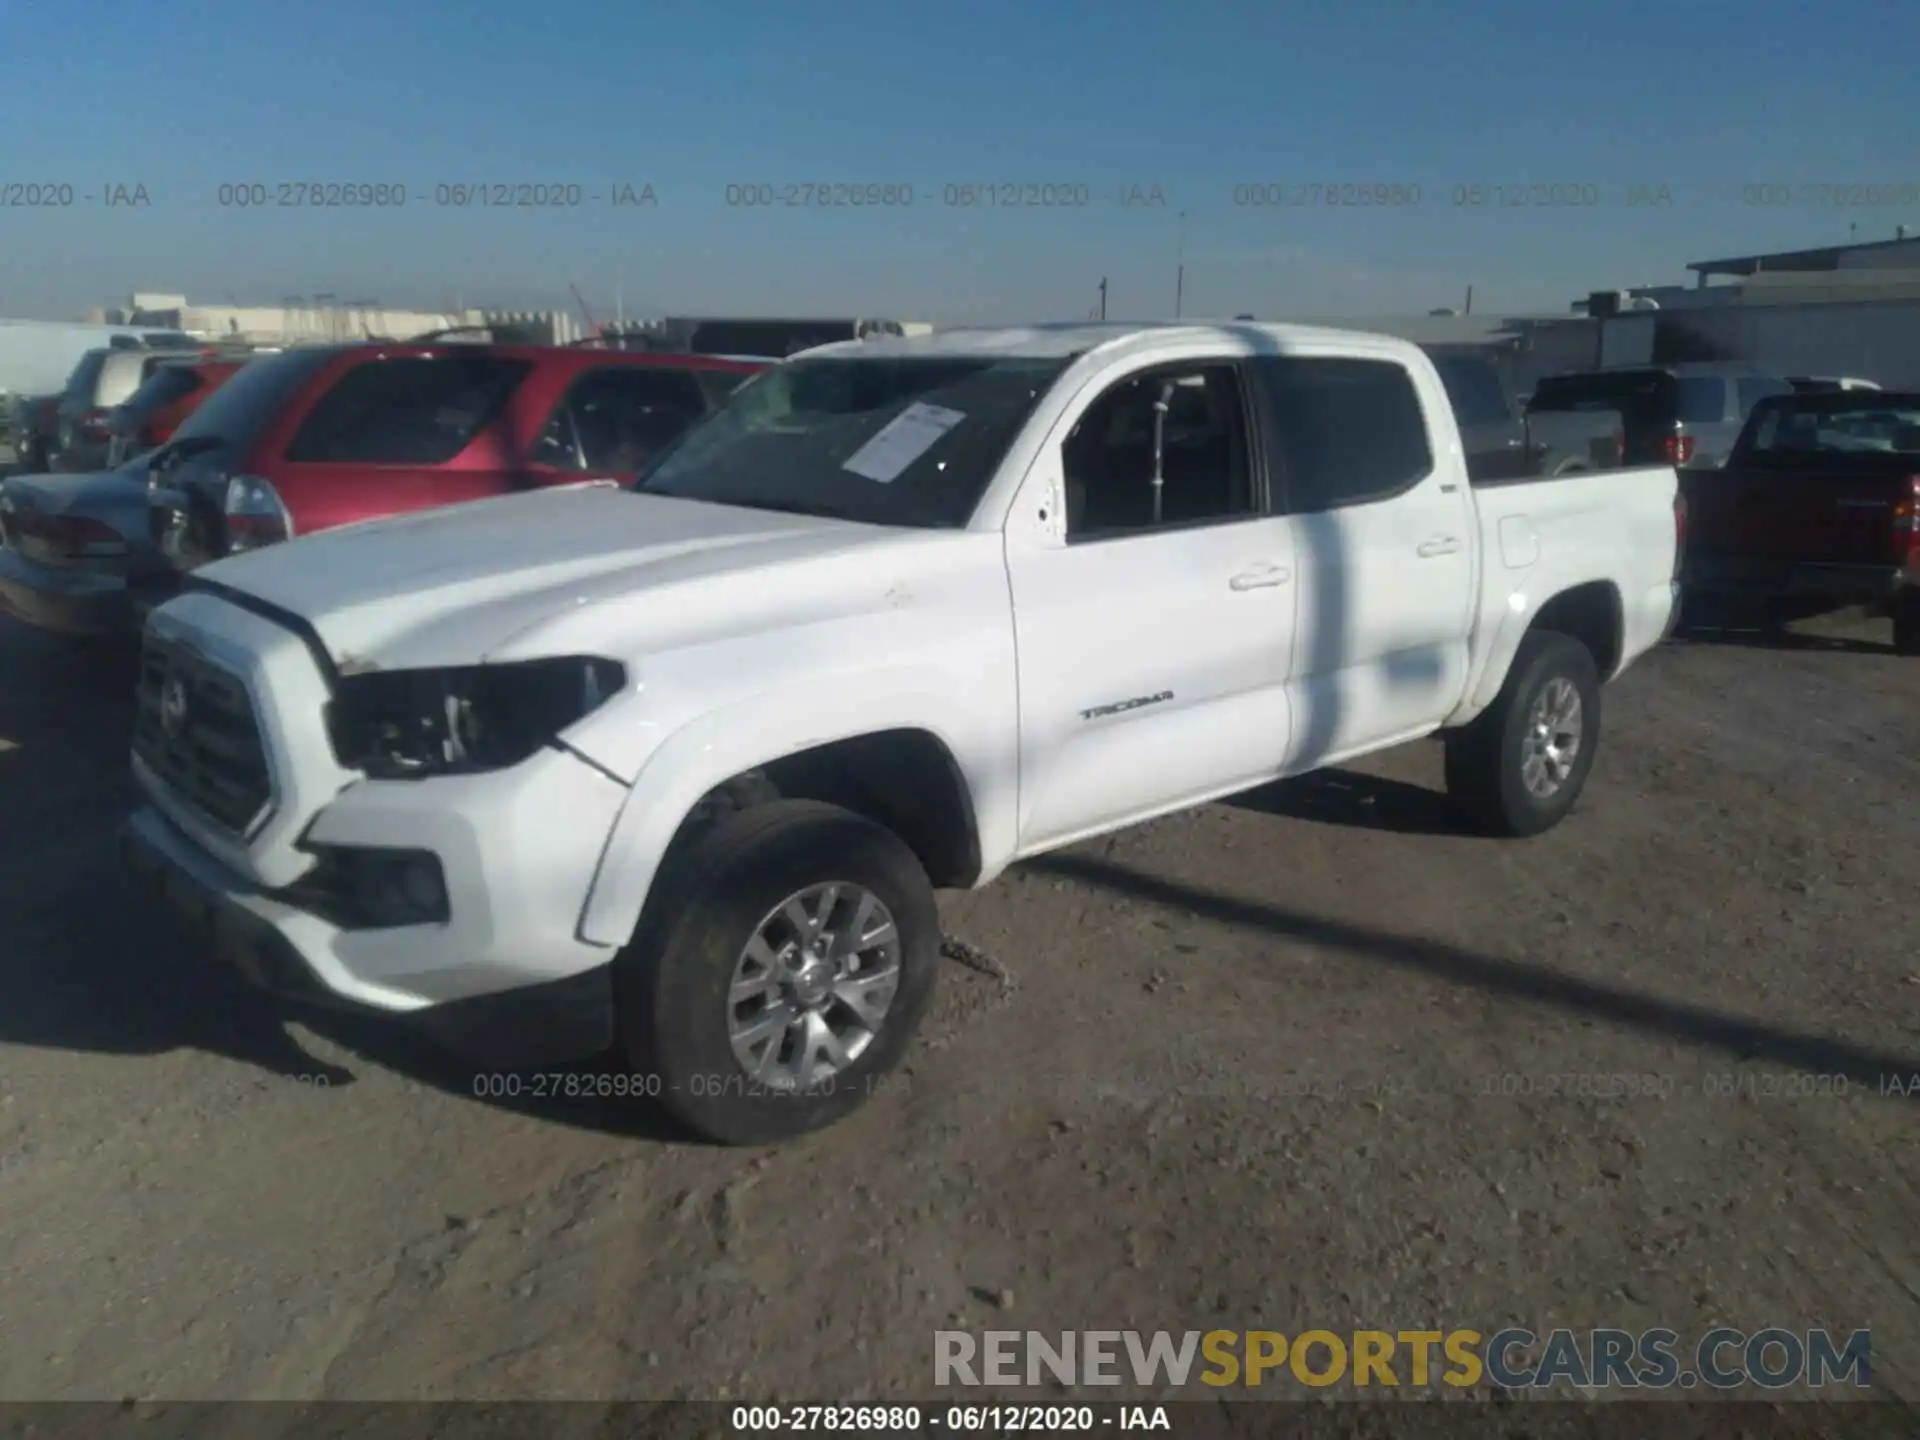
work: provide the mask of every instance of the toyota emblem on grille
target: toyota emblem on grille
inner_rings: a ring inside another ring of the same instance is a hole
[[[178,737],[185,725],[188,716],[189,702],[185,681],[178,677],[166,680],[161,690],[159,711],[162,729],[171,738]]]

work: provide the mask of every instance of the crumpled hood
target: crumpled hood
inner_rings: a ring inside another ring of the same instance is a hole
[[[222,560],[197,571],[195,578],[245,593],[308,622],[343,671],[465,664],[512,658],[567,644],[564,621],[596,604],[662,588],[699,588],[747,569],[779,568],[902,537],[900,530],[640,494],[605,485],[582,485],[482,501],[331,530],[285,545]],[[514,648],[537,631],[542,640]]]

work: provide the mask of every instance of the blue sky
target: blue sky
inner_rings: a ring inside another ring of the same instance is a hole
[[[1742,203],[1742,184],[1920,186],[1920,126],[1911,100],[1920,6],[1904,0],[1821,5],[1770,0],[1424,3],[1414,0],[977,0],[933,6],[848,0],[651,4],[638,0],[549,0],[533,5],[354,0],[294,7],[275,0],[0,0],[5,183],[72,185],[71,209],[0,209],[0,314],[60,317],[142,288],[271,305],[290,295],[373,296],[390,305],[568,306],[571,279],[598,311],[705,313],[868,313],[952,321],[1085,316],[1105,275],[1113,317],[1170,315],[1184,210],[1187,314],[1366,315],[1457,305],[1471,283],[1477,311],[1564,308],[1592,287],[1681,281],[1687,260],[1920,229],[1920,204],[1834,209]],[[401,183],[405,208],[244,211],[219,204],[222,183]],[[727,204],[728,184],[910,184],[912,207],[769,209]],[[436,206],[436,185],[574,183],[601,202],[537,213]],[[1369,209],[1235,204],[1238,185],[1385,185],[1422,202]],[[999,181],[1087,188],[1084,209],[949,207],[945,186]],[[1581,186],[1600,203],[1566,208],[1475,206],[1456,185]],[[110,184],[145,185],[149,206],[106,209],[97,198]],[[654,206],[614,209],[607,198],[617,184],[654,187]],[[1664,186],[1670,205],[1628,205],[1629,188]]]

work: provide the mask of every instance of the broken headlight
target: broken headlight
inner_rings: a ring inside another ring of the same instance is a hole
[[[492,665],[366,673],[343,679],[328,707],[328,727],[335,754],[342,765],[385,780],[504,769],[520,763],[621,690],[627,681],[623,668],[614,662],[587,656]]]

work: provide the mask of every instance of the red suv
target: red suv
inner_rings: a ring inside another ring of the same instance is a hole
[[[157,453],[149,487],[149,518],[159,563],[134,579],[141,609],[177,589],[180,573],[224,556],[337,526],[532,488],[603,478],[629,479],[648,459],[770,362],[602,349],[456,343],[442,345],[364,343],[295,349],[255,359],[205,401]]]

